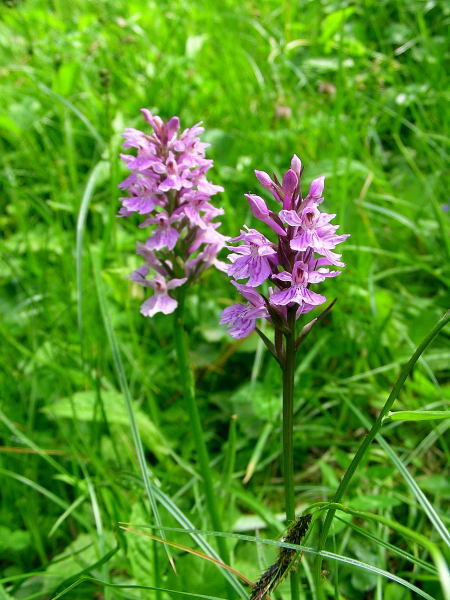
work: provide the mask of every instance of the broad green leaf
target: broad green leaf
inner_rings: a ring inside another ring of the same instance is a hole
[[[43,578],[46,593],[54,589],[59,585],[58,580],[59,578],[61,583],[68,578],[77,576],[90,565],[94,565],[99,560],[99,549],[92,542],[92,534],[81,534],[72,542],[58,554],[54,556],[53,561],[45,570],[45,575],[52,576]],[[105,537],[107,545],[105,549],[107,552],[111,551],[115,544],[115,536],[110,532],[105,532]],[[115,559],[108,562],[108,570],[119,567],[121,561],[117,561],[117,556]]]
[[[145,585],[151,579],[151,574],[154,568],[153,559],[153,543],[148,537],[135,535],[131,535],[127,537],[127,556],[130,562],[132,575],[136,583]],[[147,520],[148,516],[141,504],[137,503],[133,505],[130,517],[131,521],[137,520],[143,522]]]
[[[115,390],[101,391],[101,401],[95,391],[80,391],[69,397],[63,398],[48,406],[44,407],[43,411],[55,417],[75,419],[90,422],[102,420],[102,410],[99,402],[102,402],[104,412],[109,423],[129,426],[129,418],[123,402],[123,396]],[[134,402],[133,405],[142,439],[146,447],[152,451],[159,458],[166,456],[170,453],[170,446],[168,442],[150,419]]]
[[[0,555],[6,557],[11,552],[20,552],[30,546],[31,542],[31,537],[29,531],[19,530],[12,530],[4,526],[0,526]]]

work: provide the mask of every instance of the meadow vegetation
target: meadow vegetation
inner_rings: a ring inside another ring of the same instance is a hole
[[[225,209],[221,233],[235,237],[243,223],[254,223],[244,192],[265,193],[253,175],[254,168],[283,174],[295,152],[305,165],[305,183],[326,174],[326,207],[351,237],[340,249],[347,266],[340,278],[321,284],[336,306],[303,344],[296,372],[294,438],[297,513],[318,502],[331,501],[341,478],[387,398],[403,364],[448,308],[450,244],[448,214],[448,31],[450,8],[441,0],[288,1],[186,0],[9,0],[0,5],[0,65],[2,106],[0,110],[1,268],[0,554],[0,599],[65,598],[246,598],[232,577],[198,556],[155,542],[139,533],[151,533],[206,553],[218,546],[215,536],[173,531],[169,528],[210,529],[188,414],[183,402],[173,344],[173,315],[144,318],[138,313],[145,292],[124,277],[141,264],[134,251],[138,230],[133,219],[117,219],[119,183],[127,173],[118,158],[124,127],[143,127],[139,109],[144,106],[165,118],[179,114],[183,128],[203,120],[215,165],[208,178],[226,189],[214,201]],[[328,552],[383,570],[383,574],[330,557],[324,559],[319,593],[313,554],[304,553],[299,568],[300,598],[401,600],[445,598],[445,579],[436,559],[448,552],[449,419],[418,420],[415,414],[386,420],[340,502],[327,543]],[[211,458],[231,566],[254,582],[273,560],[276,547],[242,539],[245,535],[280,541],[285,528],[280,461],[281,394],[279,369],[256,334],[234,341],[218,323],[221,311],[238,297],[225,274],[210,268],[187,299],[186,317],[197,384],[197,400]],[[393,411],[447,411],[450,395],[448,329],[443,329],[417,363],[394,404]],[[147,528],[155,523],[147,498],[149,490],[156,498],[164,533]],[[318,519],[304,545],[314,550],[321,532]],[[288,579],[272,597],[288,598]],[[134,533],[119,529],[118,522],[131,522]],[[144,461],[148,468],[147,487],[141,474]],[[144,453],[135,452],[139,434]],[[174,558],[177,574],[170,567],[168,553]]]

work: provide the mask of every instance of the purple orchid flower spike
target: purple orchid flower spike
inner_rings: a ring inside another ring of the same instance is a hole
[[[121,158],[131,172],[119,187],[128,191],[128,196],[121,199],[122,205],[118,216],[131,218],[133,214],[145,215],[141,228],[151,228],[145,244],[138,244],[137,252],[146,262],[129,277],[135,282],[153,290],[153,295],[144,301],[141,307],[141,314],[146,317],[152,317],[159,313],[166,315],[175,312],[173,319],[174,330],[173,334],[180,374],[180,382],[187,408],[205,493],[206,506],[210,517],[210,528],[221,532],[220,510],[216,505],[210,462],[195,397],[194,372],[189,358],[188,339],[185,324],[186,291],[202,274],[206,269],[213,265],[219,269],[229,268],[216,258],[228,239],[217,230],[221,223],[215,219],[224,212],[210,202],[212,196],[224,189],[212,183],[206,177],[214,162],[204,156],[207,145],[198,138],[204,131],[199,123],[181,132],[179,117],[173,117],[166,121],[142,108],[143,117],[153,131],[145,133],[135,129],[126,129],[124,147],[134,149],[132,154],[122,154]],[[225,563],[229,562],[228,549],[224,539],[218,538],[218,548]],[[245,320],[241,319],[241,335]],[[150,272],[154,278],[146,279]]]
[[[125,149],[135,149],[135,154],[121,154],[121,158],[131,172],[118,187],[128,192],[128,196],[120,198],[122,205],[118,216],[129,217],[136,213],[145,217],[139,228],[151,227],[151,233],[144,244],[138,244],[137,253],[145,259],[146,264],[132,274],[131,279],[147,287],[154,286],[154,296],[145,302],[141,311],[144,316],[152,316],[158,312],[166,314],[175,310],[176,301],[166,292],[185,283],[192,284],[211,264],[223,270],[225,264],[217,259],[217,254],[225,246],[226,238],[217,231],[221,223],[214,220],[224,212],[210,203],[212,196],[224,189],[208,181],[206,174],[214,162],[204,156],[207,145],[197,137],[205,130],[198,124],[181,132],[179,117],[172,117],[166,122],[146,109],[142,109],[142,115],[153,131],[149,134],[133,128],[127,128],[123,135]],[[155,279],[149,281],[144,278],[151,271],[156,272]]]
[[[272,321],[277,336],[295,332],[295,321],[326,302],[326,297],[310,288],[328,278],[338,276],[341,271],[330,271],[327,265],[345,266],[334,249],[348,238],[347,234],[337,234],[338,225],[330,224],[336,215],[320,211],[318,206],[322,203],[325,177],[321,176],[313,180],[304,199],[301,191],[302,163],[298,156],[293,155],[290,167],[283,176],[281,184],[263,171],[254,171],[258,181],[283,205],[272,211],[264,199],[254,194],[246,194],[253,215],[272,230],[277,237],[277,241],[272,241],[255,229],[244,228],[239,236],[230,240],[230,244],[241,244],[228,246],[233,252],[229,257],[228,275],[236,280],[248,279],[244,288],[233,282],[244,297],[243,289],[254,289],[264,300],[267,311],[265,318]],[[232,335],[238,332],[241,336],[254,330],[252,304],[225,311],[225,323],[230,325],[242,318],[245,325],[240,322]],[[265,290],[257,291],[268,279],[276,286],[267,298]],[[277,359],[282,362],[284,349],[278,344]]]

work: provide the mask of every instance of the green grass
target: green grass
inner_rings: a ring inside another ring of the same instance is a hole
[[[139,232],[134,221],[116,219],[123,168],[118,159],[123,128],[143,125],[138,109],[146,107],[166,118],[178,113],[184,127],[203,119],[215,166],[210,179],[226,187],[218,202],[225,208],[222,233],[233,236],[252,219],[243,193],[261,190],[252,169],[283,172],[295,151],[305,164],[305,181],[326,174],[326,205],[351,238],[342,247],[347,267],[341,277],[324,285],[329,298],[339,298],[332,312],[304,342],[296,375],[294,438],[297,511],[332,499],[365,434],[380,412],[404,364],[449,306],[450,250],[448,198],[448,30],[450,12],[445,3],[415,0],[310,2],[176,0],[16,0],[0,5],[1,145],[1,336],[0,513],[0,598],[115,598],[232,597],[232,577],[226,580],[221,569],[193,555],[171,549],[178,575],[171,570],[165,549],[148,538],[117,531],[118,521],[157,525],[149,505],[156,503],[166,538],[212,555],[217,551],[217,539],[199,532],[209,527],[192,436],[177,377],[171,317],[142,318],[138,310],[143,296],[124,277],[139,263],[133,249]],[[386,420],[348,486],[332,524],[319,580],[313,571],[323,512],[318,512],[299,571],[302,600],[326,597],[336,599],[412,600],[417,597],[443,598],[444,579],[435,556],[448,556],[440,521],[448,526],[449,420]],[[266,542],[282,537],[283,487],[280,469],[281,402],[279,369],[256,336],[236,345],[218,324],[220,311],[236,297],[225,276],[210,270],[188,300],[186,320],[191,332],[191,356],[196,368],[198,401],[217,484],[217,493],[232,566],[253,581],[273,561],[274,549]],[[445,411],[450,397],[448,326],[420,358],[393,406],[392,411]],[[288,598],[288,582],[284,582],[279,597]],[[195,530],[187,535],[169,528]],[[255,531],[264,543],[255,544]]]

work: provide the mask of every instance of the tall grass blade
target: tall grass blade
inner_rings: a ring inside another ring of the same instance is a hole
[[[99,258],[97,253],[93,253],[92,258],[94,277],[99,303],[101,314],[113,357],[114,365],[119,382],[120,387],[125,399],[125,403],[129,419],[131,432],[137,455],[139,465],[144,485],[153,515],[158,526],[162,527],[162,523],[159,513],[152,485],[150,483],[143,447],[139,432],[126,376],[121,357],[119,348],[109,315],[107,305],[100,273]],[[166,547],[167,557],[173,566],[173,560],[169,549]]]
[[[78,214],[76,232],[76,271],[77,293],[77,309],[78,325],[81,348],[83,351],[83,339],[84,335],[83,324],[83,282],[82,278],[83,272],[83,244],[86,219],[90,203],[95,187],[97,179],[106,165],[105,161],[100,161],[95,166],[90,174],[85,188],[83,194]]]

